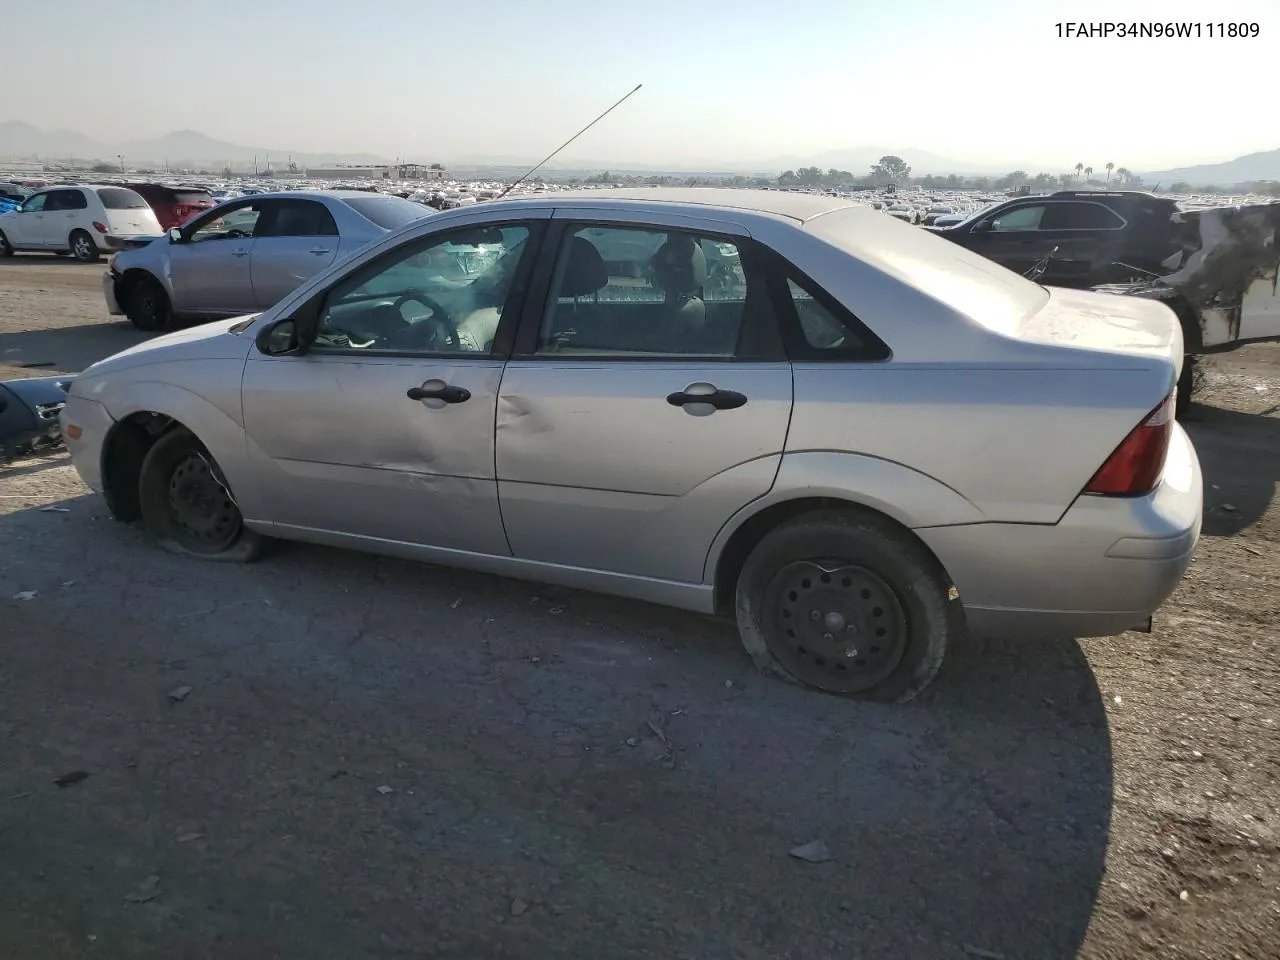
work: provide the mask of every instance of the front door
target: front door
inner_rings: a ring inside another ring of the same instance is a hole
[[[682,219],[677,229],[666,223],[558,223],[546,309],[528,313],[499,392],[496,439],[498,489],[511,551],[519,558],[680,582],[700,582],[708,544],[732,513],[770,490],[784,449],[792,402],[792,372],[775,341],[777,327],[769,290],[745,237],[723,233],[727,225]]]
[[[254,298],[257,309],[267,309],[297,288],[306,280],[331,264],[337,256],[339,241],[339,230],[331,213],[322,202],[306,199],[279,199],[268,204],[256,226],[250,263]]]
[[[496,555],[510,555],[498,507],[494,468],[493,427],[505,348],[493,346],[499,330],[511,328],[522,302],[538,233],[532,221],[448,230],[410,241],[351,271],[316,301],[316,342],[301,356],[268,357],[254,350],[243,374],[243,409],[251,453],[260,460],[266,516],[287,527]],[[449,270],[458,249],[475,250],[483,245],[490,253],[489,269],[469,275]]]
[[[45,246],[44,231],[46,214],[45,207],[50,194],[46,192],[35,194],[26,199],[18,210],[5,222],[5,229],[11,245],[33,248]]]
[[[182,241],[168,246],[174,308],[177,313],[210,316],[234,316],[254,312],[256,308],[252,284],[250,259],[254,243],[254,232],[263,210],[262,201],[239,201],[223,205],[194,220],[182,229]]]

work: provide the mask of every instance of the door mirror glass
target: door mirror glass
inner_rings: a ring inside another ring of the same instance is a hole
[[[263,353],[270,356],[279,356],[300,352],[301,344],[299,326],[296,320],[291,317],[277,321],[260,331],[256,339],[257,348]]]
[[[177,227],[173,227],[168,230],[168,238],[170,243],[179,243],[183,240],[181,230]]]

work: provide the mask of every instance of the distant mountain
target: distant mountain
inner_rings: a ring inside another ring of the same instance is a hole
[[[958,174],[1000,176],[1019,170],[1032,174],[1048,171],[1041,165],[1022,162],[976,163],[958,160],[911,147],[895,148],[876,146],[864,146],[822,152],[808,156],[791,154],[777,157],[753,166],[779,170],[794,169],[800,166],[818,166],[824,169],[834,168],[863,175],[885,155],[899,156],[911,167],[913,174],[921,175]]]
[[[269,157],[274,166],[281,167],[289,156],[301,166],[340,163],[388,163],[387,159],[368,153],[306,153],[260,147],[245,146],[215,139],[194,130],[177,131],[160,138],[119,143],[104,143],[70,130],[46,131],[22,121],[0,122],[0,158],[67,160],[113,160],[123,154],[128,165],[158,165],[167,161],[170,166],[220,166],[226,164],[241,166],[257,161],[264,166]]]
[[[1280,149],[1254,153],[1221,163],[1207,164],[1140,174],[1142,179],[1149,184],[1161,183],[1165,186],[1180,181],[1196,186],[1228,186],[1236,184],[1260,181],[1280,181]]]

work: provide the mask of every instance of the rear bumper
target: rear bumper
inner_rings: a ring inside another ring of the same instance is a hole
[[[1018,637],[1106,636],[1141,627],[1175,589],[1190,563],[1202,527],[1203,483],[1196,451],[1181,426],[1175,425],[1162,483],[1151,495],[1139,498],[1081,496],[1055,525],[990,523],[916,530],[947,569],[959,592],[971,631],[981,634]]]
[[[111,271],[105,271],[102,278],[102,285],[103,293],[109,315],[116,316],[124,315],[120,306],[116,294],[116,288],[117,276]]]

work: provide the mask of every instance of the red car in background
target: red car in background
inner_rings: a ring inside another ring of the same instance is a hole
[[[166,231],[176,226],[180,226],[199,212],[212,208],[216,204],[209,190],[197,187],[173,187],[156,184],[130,183],[127,187],[141,195],[152,209],[162,228]]]

